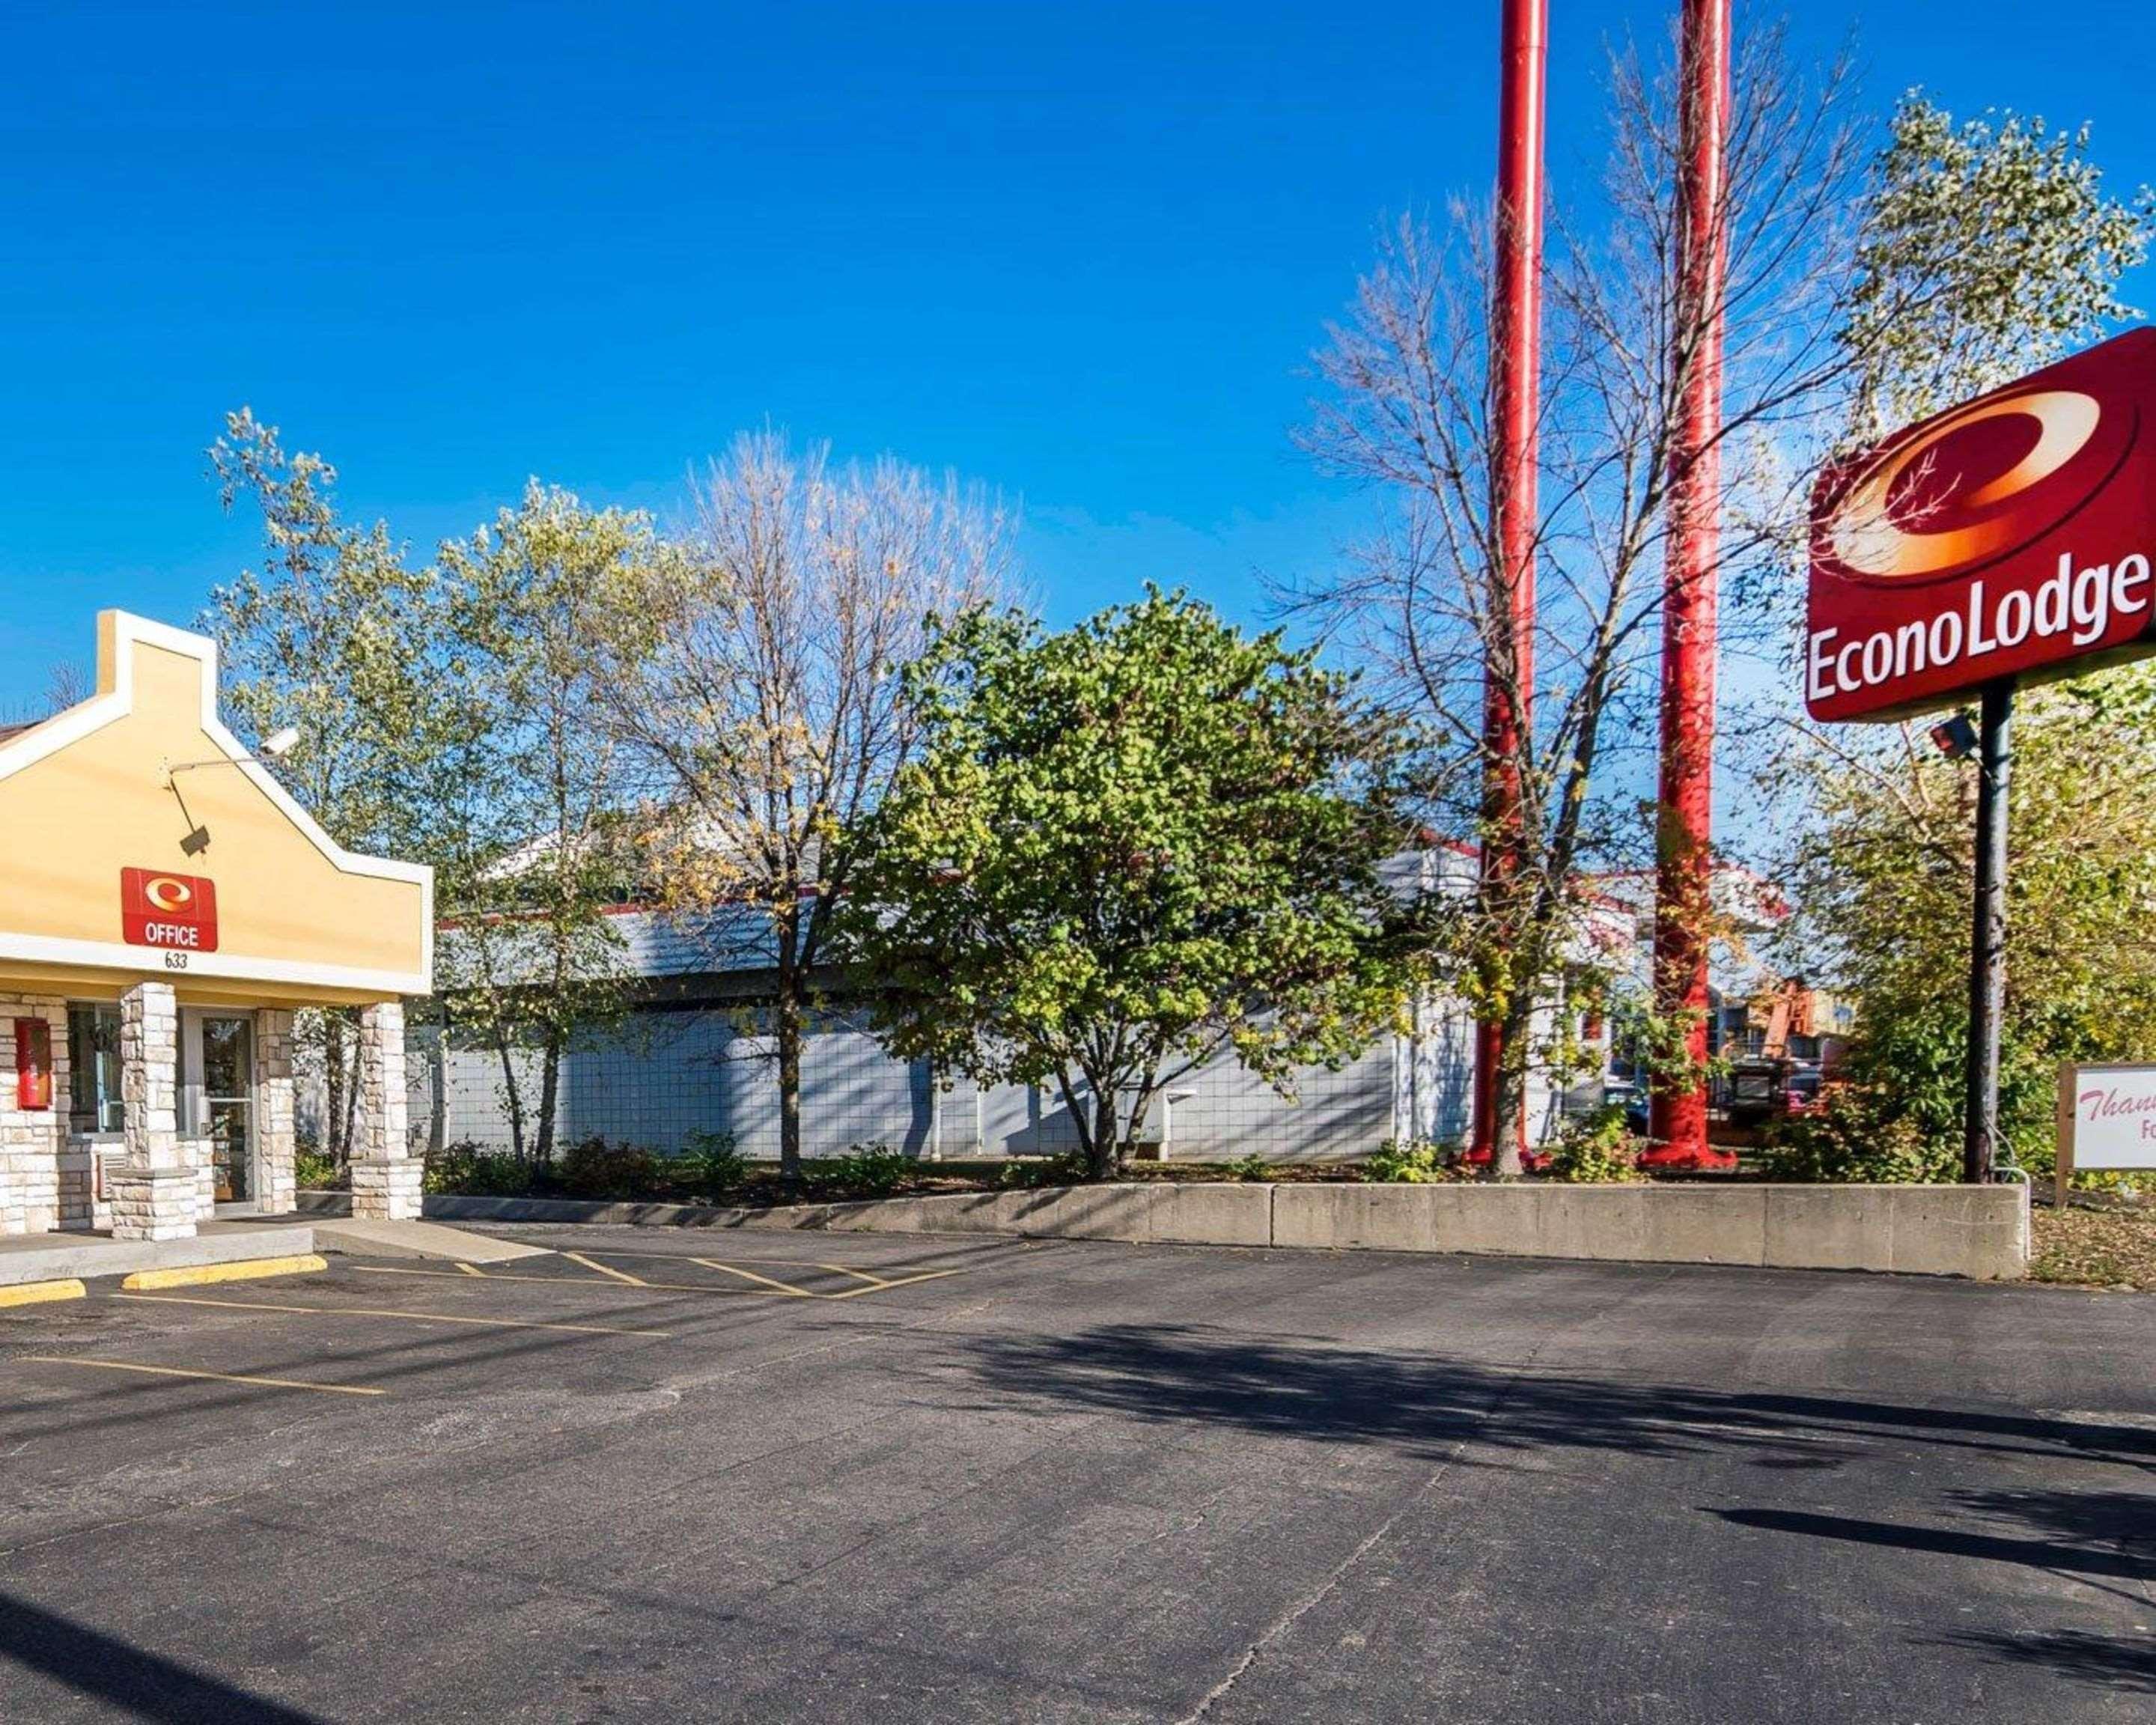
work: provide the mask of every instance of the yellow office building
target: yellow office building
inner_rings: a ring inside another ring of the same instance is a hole
[[[0,1235],[108,1229],[119,1240],[186,1236],[213,1214],[291,1209],[295,1120],[293,1012],[319,1004],[361,1008],[360,1122],[352,1172],[354,1214],[395,1219],[418,1214],[420,1168],[407,1146],[402,1001],[432,989],[432,880],[425,867],[348,853],[330,838],[218,718],[215,644],[116,610],[100,615],[96,695],[36,724],[0,730]]]

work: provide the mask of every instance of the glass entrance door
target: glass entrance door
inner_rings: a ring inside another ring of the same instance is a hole
[[[252,1021],[249,1016],[206,1012],[187,1015],[183,1038],[183,1071],[189,1123],[195,1135],[210,1140],[215,1198],[218,1203],[249,1203],[255,1199],[252,1107]]]

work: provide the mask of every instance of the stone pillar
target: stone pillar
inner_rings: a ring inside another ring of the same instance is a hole
[[[152,1240],[192,1236],[196,1231],[196,1175],[182,1158],[177,1132],[177,1011],[173,989],[167,983],[144,981],[131,987],[121,996],[121,1074],[126,1160],[111,1180],[112,1234],[116,1240]]]
[[[262,1179],[259,1199],[264,1213],[284,1214],[296,1209],[296,1116],[294,1073],[294,1014],[287,1009],[263,1009],[256,1014],[254,1026],[254,1111]]]
[[[420,1215],[424,1163],[409,1154],[403,1012],[401,1000],[368,1005],[361,1011],[357,1137],[350,1170],[354,1218],[384,1219],[415,1219]]]

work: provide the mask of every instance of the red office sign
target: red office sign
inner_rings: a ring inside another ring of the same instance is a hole
[[[1816,720],[1887,719],[1950,704],[1957,696],[2005,676],[2040,681],[2156,652],[2156,451],[2147,420],[2156,408],[2156,328],[2122,336],[1912,428],[1823,475],[1815,488],[1804,675],[1808,709]]]
[[[215,883],[205,878],[129,866],[121,870],[122,937],[128,944],[200,952],[214,952],[218,945]]]

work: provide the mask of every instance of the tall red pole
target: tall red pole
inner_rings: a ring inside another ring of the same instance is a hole
[[[1726,267],[1726,147],[1730,107],[1731,0],[1683,0],[1676,363],[1681,367],[1670,501],[1670,537],[1665,587],[1654,978],[1657,1011],[1686,1024],[1686,1046],[1697,1072],[1708,1057],[1708,955],[1712,923],[1712,761],[1715,723],[1724,290]],[[1661,1167],[1726,1167],[1735,1159],[1707,1146],[1707,1091],[1703,1076],[1687,1082],[1657,1084],[1650,1121],[1656,1143],[1642,1160]]]
[[[1519,737],[1532,721],[1543,236],[1547,0],[1502,0],[1499,155],[1491,336],[1497,454],[1491,475],[1498,568],[1491,598],[1509,617],[1511,685],[1495,675],[1486,678],[1485,696],[1485,827],[1481,865],[1486,883],[1500,880],[1517,868],[1522,812],[1517,763]],[[1471,1162],[1495,1161],[1502,1026],[1487,1019],[1477,1024]],[[1516,1148],[1525,1147],[1524,1112],[1517,1124]]]

